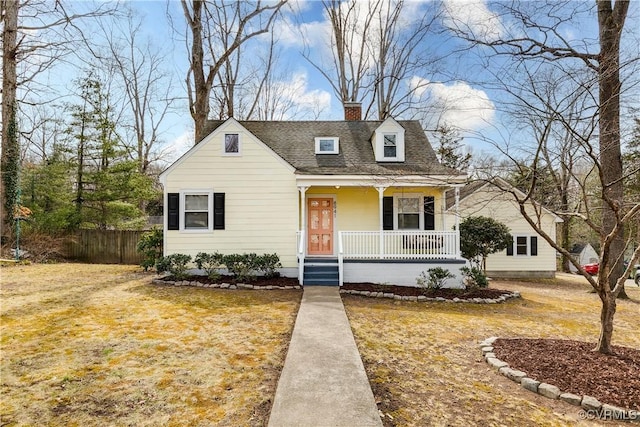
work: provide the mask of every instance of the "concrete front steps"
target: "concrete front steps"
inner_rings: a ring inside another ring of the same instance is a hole
[[[339,277],[338,260],[331,258],[307,258],[304,262],[303,285],[338,286],[339,284]]]

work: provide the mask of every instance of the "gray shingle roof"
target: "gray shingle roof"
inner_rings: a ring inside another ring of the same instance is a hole
[[[371,142],[374,131],[381,125],[383,121],[240,121],[240,124],[268,146],[277,154],[296,169],[296,173],[314,175],[337,175],[341,174],[360,175],[370,174],[379,175],[462,175],[462,172],[443,166],[438,162],[435,153],[418,121],[397,121],[405,130],[405,163],[376,163]],[[339,154],[335,155],[327,154],[315,155],[315,137],[335,137],[339,137]],[[221,125],[224,121],[209,121],[204,134],[208,135]]]

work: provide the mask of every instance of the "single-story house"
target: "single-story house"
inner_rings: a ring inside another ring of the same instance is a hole
[[[599,255],[590,243],[578,243],[574,244],[570,251],[571,256],[581,265],[590,264],[599,262]],[[569,266],[571,273],[577,273],[577,269],[574,265],[570,263]]]
[[[360,104],[345,104],[345,121],[239,121],[232,119],[208,122],[206,136],[160,175],[164,191],[164,254],[183,253],[194,256],[199,252],[244,253],[278,253],[283,267],[280,271],[284,276],[299,278],[301,284],[337,284],[345,282],[365,282],[414,285],[420,272],[438,266],[452,270],[457,278],[450,281],[449,286],[460,286],[462,278],[459,269],[467,263],[461,258],[458,232],[445,224],[445,190],[460,188],[466,181],[466,174],[440,165],[419,122],[388,119],[381,121],[362,121]]]
[[[459,190],[459,205],[456,211],[454,194],[447,197],[447,211],[452,222],[457,210],[462,220],[471,216],[481,216],[490,217],[508,226],[514,239],[512,246],[503,251],[488,255],[486,264],[487,276],[495,278],[550,278],[555,277],[556,267],[556,251],[525,219],[520,212],[519,206],[514,199],[512,194],[503,190],[518,191],[502,179],[497,178],[492,181],[472,181]],[[527,211],[541,227],[544,232],[555,240],[557,224],[563,221],[560,217],[539,204],[529,206]]]

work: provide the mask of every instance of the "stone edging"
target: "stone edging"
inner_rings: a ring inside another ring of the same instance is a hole
[[[432,302],[441,302],[464,303],[487,304],[492,304],[501,303],[512,298],[520,298],[520,292],[514,291],[509,294],[504,294],[496,298],[458,298],[448,299],[441,297],[430,298],[423,295],[417,296],[405,296],[397,295],[393,293],[350,290],[341,289],[339,293],[364,296],[372,298],[386,298],[405,301]]]
[[[499,337],[489,337],[479,344],[482,350],[484,359],[491,367],[496,369],[499,373],[519,384],[525,389],[551,399],[558,399],[583,409],[579,414],[582,419],[588,419],[633,421],[640,422],[640,411],[620,408],[607,404],[603,404],[593,397],[587,395],[581,396],[570,393],[563,392],[557,387],[551,384],[543,383],[528,377],[526,373],[509,367],[508,363],[497,359],[493,351],[493,344]]]
[[[272,290],[279,289],[283,290],[300,289],[303,287],[299,286],[256,286],[249,284],[230,284],[226,283],[218,284],[209,284],[196,281],[190,281],[186,280],[182,281],[169,281],[156,278],[152,279],[152,284],[178,286],[187,286],[209,288],[214,288],[236,290],[234,289],[255,290]]]

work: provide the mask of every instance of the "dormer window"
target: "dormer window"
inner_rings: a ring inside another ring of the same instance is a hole
[[[375,158],[377,162],[405,162],[405,129],[397,122],[391,118],[387,118],[383,123],[379,125],[372,137],[371,141],[374,152]]]
[[[383,134],[383,143],[384,157],[387,158],[393,158],[393,159],[397,158],[397,134]]]
[[[339,154],[339,137],[315,137],[315,154]]]

